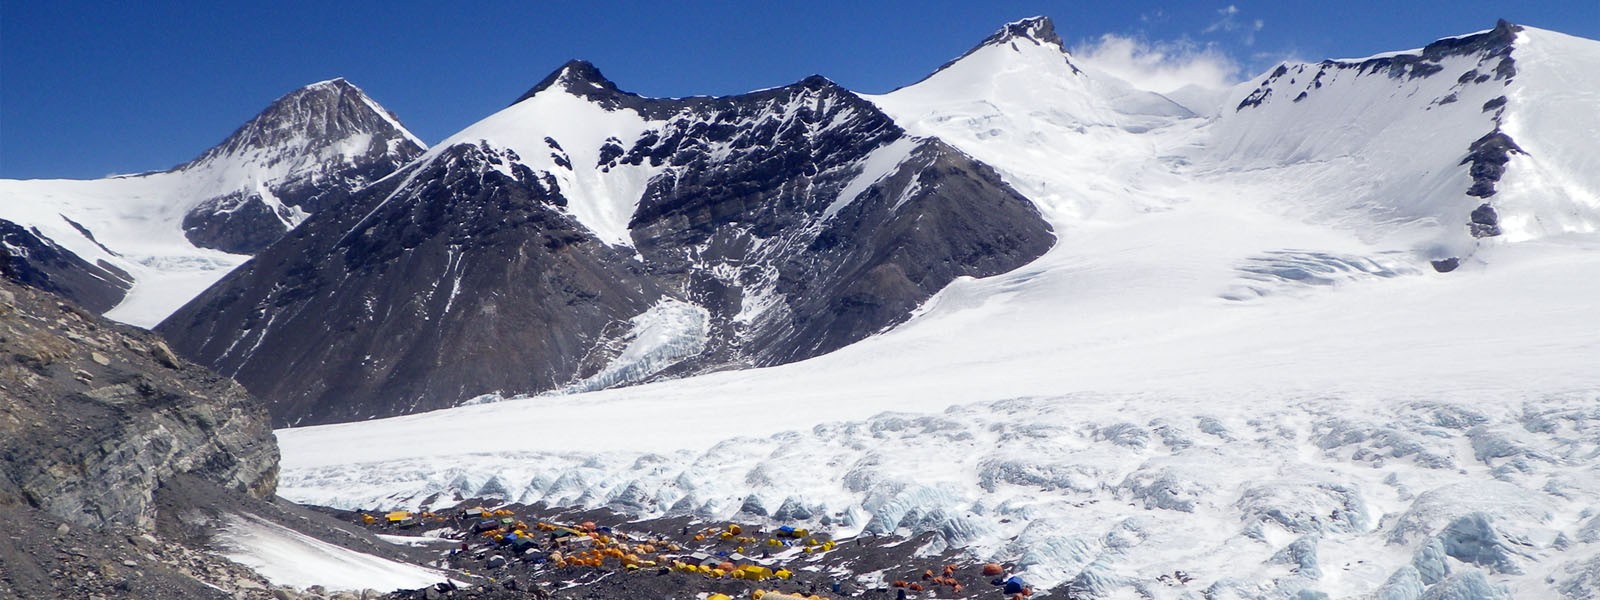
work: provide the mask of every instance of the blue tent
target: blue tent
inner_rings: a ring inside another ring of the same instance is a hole
[[[1005,581],[1003,591],[1006,594],[1016,594],[1021,593],[1029,586],[1019,577],[1014,576]]]

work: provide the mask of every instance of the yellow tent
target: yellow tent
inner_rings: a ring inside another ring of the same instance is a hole
[[[399,522],[409,518],[411,514],[407,511],[394,511],[387,513],[386,518],[388,522]]]

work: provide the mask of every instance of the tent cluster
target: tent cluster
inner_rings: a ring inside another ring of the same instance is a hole
[[[836,542],[829,540],[819,540],[812,536],[807,529],[784,526],[775,529],[771,537],[761,540],[753,536],[745,535],[742,527],[736,524],[731,524],[725,527],[715,526],[696,532],[692,540],[699,542],[720,540],[737,544],[732,552],[743,553],[763,545],[766,549],[798,547],[806,554],[831,551],[837,547]]]
[[[702,575],[713,579],[727,578],[751,581],[766,581],[771,579],[788,580],[794,576],[792,571],[781,568],[774,570],[769,567],[751,563],[739,564],[732,560],[726,560],[703,553],[694,553],[685,560],[673,560],[669,567],[675,571]]]
[[[934,570],[930,569],[924,571],[921,576],[921,581],[914,582],[905,580],[896,580],[890,585],[894,588],[902,588],[916,592],[944,587],[948,587],[952,593],[961,593],[966,587],[956,576],[958,568],[953,563],[945,566],[940,574],[935,574]]]
[[[825,600],[824,597],[817,595],[802,596],[798,594],[791,594],[785,593],[775,590],[767,591],[769,590],[756,589],[751,592],[750,597],[751,600]]]
[[[445,521],[445,526],[456,530],[459,547],[450,551],[449,564],[469,574],[476,570],[490,580],[510,586],[526,575],[537,577],[542,569],[590,569],[622,573],[647,570],[653,574],[684,573],[719,582],[718,587],[746,581],[750,600],[827,600],[818,594],[817,584],[790,561],[816,562],[839,547],[836,541],[801,527],[789,526],[766,528],[730,524],[692,529],[684,526],[681,538],[642,531],[627,533],[589,521],[538,520],[506,509],[489,509],[480,506],[438,514],[400,510],[359,515],[363,523],[379,529],[414,525],[426,521]],[[914,585],[918,588],[962,590],[950,571],[934,576],[930,570],[928,578]],[[573,578],[576,573],[559,573],[547,577]],[[833,593],[841,593],[839,580],[832,583]],[[531,570],[510,569],[515,565],[524,565]]]
[[[413,527],[425,521],[441,522],[445,520],[442,516],[427,511],[416,513],[403,510],[397,510],[384,513],[381,518],[367,513],[360,513],[360,519],[365,524],[371,525],[381,521],[389,525],[403,529]]]
[[[555,549],[548,556],[556,568],[574,567],[604,568],[610,566],[621,567],[629,570],[656,567],[662,563],[659,553],[676,552],[681,549],[678,545],[659,538],[652,540],[632,540],[606,527],[599,527],[591,520],[572,527],[543,522],[536,523],[535,529],[546,534]]]
[[[815,594],[807,596],[786,593],[776,590],[771,590],[755,589],[750,594],[750,600],[826,600],[826,598]],[[734,600],[729,595],[719,593],[709,594],[706,600]]]

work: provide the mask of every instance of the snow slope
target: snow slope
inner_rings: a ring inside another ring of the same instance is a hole
[[[414,589],[449,580],[444,574],[428,569],[342,548],[253,516],[231,515],[219,539],[223,556],[251,568],[275,584],[303,589],[318,586],[334,591],[375,589],[384,592],[402,589]]]
[[[1589,74],[1600,72],[1600,52],[1595,52],[1594,41],[1526,27],[1519,35],[1515,56],[1519,67],[1518,84],[1509,91],[1507,110],[1502,128],[1520,144],[1526,153],[1513,156],[1497,199],[1506,239],[1513,242],[1572,233],[1593,233],[1600,230],[1600,155],[1593,151],[1595,140],[1600,139],[1600,120],[1595,116],[1600,110],[1600,93]]]
[[[148,328],[250,257],[196,247],[185,238],[180,223],[194,204],[209,196],[210,186],[201,186],[179,171],[93,180],[0,180],[0,217],[38,230],[47,237],[92,264],[103,260],[129,273],[136,282],[123,302],[106,314],[108,318]],[[77,222],[93,233],[93,240],[78,231],[67,219]]]
[[[371,422],[278,431],[284,459],[280,493],[294,500],[336,506],[415,505],[477,495],[710,518],[801,520],[847,533],[935,531],[979,557],[1015,561],[1040,585],[1114,597],[1289,597],[1317,591],[1336,597],[1592,597],[1600,587],[1600,427],[1600,239],[1593,232],[1598,177],[1589,148],[1600,119],[1591,78],[1600,43],[1524,28],[1511,51],[1519,74],[1437,104],[1480,58],[1445,56],[1437,79],[1331,68],[1320,89],[1300,78],[1326,65],[1286,65],[1265,102],[1236,110],[1265,80],[1246,82],[1216,119],[1204,119],[1074,69],[1049,36],[1016,36],[979,48],[921,83],[872,99],[915,135],[937,137],[990,164],[1044,210],[1061,240],[1034,264],[1001,276],[952,283],[905,325],[824,356],[798,363],[583,394],[514,400]],[[1498,125],[1528,152],[1512,155],[1492,201],[1503,210],[1503,236],[1477,239],[1467,234],[1468,145]],[[1450,274],[1437,273],[1429,262],[1446,255],[1471,257]],[[1195,578],[1175,587],[1157,579],[1177,569]],[[1503,92],[1509,99],[1499,114],[1482,106]],[[1284,90],[1313,88],[1300,103]]]

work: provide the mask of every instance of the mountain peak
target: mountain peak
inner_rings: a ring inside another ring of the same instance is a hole
[[[1515,40],[1516,34],[1524,28],[1500,18],[1494,28],[1474,34],[1441,39],[1429,44],[1422,49],[1422,57],[1436,61],[1443,56],[1482,53],[1507,53]]]
[[[348,92],[363,93],[360,89],[355,86],[343,77],[336,77],[307,85],[290,94],[303,93],[344,93]]]
[[[796,85],[803,88],[813,90],[819,90],[835,88],[843,89],[827,77],[817,74],[813,74],[799,81]]]
[[[178,169],[185,169],[225,156],[239,156],[260,151],[288,151],[299,154],[361,134],[403,139],[420,148],[426,148],[424,144],[401,125],[394,114],[376,103],[363,91],[342,77],[338,77],[304,86],[279,97],[264,110],[242,126],[221,143]]]
[[[1055,31],[1053,21],[1047,16],[1036,16],[1005,24],[1005,25],[978,45],[979,48],[987,46],[1009,43],[1020,39],[1042,44],[1050,44],[1060,48],[1064,48],[1063,43]]]
[[[615,83],[606,78],[596,66],[586,60],[574,59],[568,61],[546,77],[511,104],[516,104],[528,99],[552,87],[558,87],[575,95],[592,99],[617,94],[628,96],[634,96],[619,89]]]
[[[915,86],[978,54],[1013,56],[1020,54],[1028,54],[1036,56],[1052,56],[1048,61],[1059,59],[1074,75],[1082,73],[1069,59],[1063,42],[1056,33],[1051,19],[1044,16],[1036,16],[1008,23],[963,54],[942,65],[927,76],[910,85]],[[983,52],[993,48],[997,52]]]

